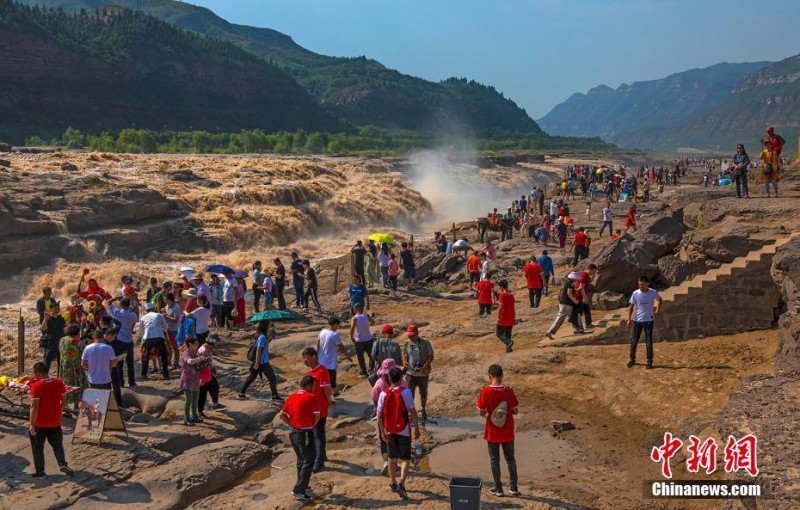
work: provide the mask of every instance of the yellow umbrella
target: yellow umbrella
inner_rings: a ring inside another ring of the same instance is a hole
[[[374,241],[379,244],[387,243],[388,244],[394,244],[393,238],[389,234],[377,232],[370,235],[367,239]]]

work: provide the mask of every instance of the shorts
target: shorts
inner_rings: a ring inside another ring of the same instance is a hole
[[[420,396],[427,399],[428,393],[428,384],[429,380],[428,376],[415,376],[407,374],[406,379],[408,388],[414,395],[416,387],[418,387],[420,392]]]
[[[398,459],[402,461],[411,461],[411,437],[397,434],[388,434],[388,457],[391,459]]]
[[[404,267],[404,277],[409,280],[415,278],[416,274],[416,270],[415,266],[408,266]]]

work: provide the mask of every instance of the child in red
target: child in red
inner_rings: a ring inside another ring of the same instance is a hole
[[[632,227],[635,232],[636,228],[635,218],[636,208],[635,206],[631,206],[627,214],[626,222],[626,226],[625,233],[627,233],[628,229]]]
[[[475,290],[479,307],[479,318],[483,317],[485,312],[487,316],[491,315],[492,306],[494,302],[494,285],[491,281],[491,276],[487,274],[484,279],[477,283]]]
[[[492,474],[494,481],[494,487],[489,491],[492,495],[503,496],[499,456],[501,447],[508,466],[510,481],[510,496],[519,496],[516,464],[514,452],[514,420],[513,416],[517,414],[519,402],[512,388],[502,385],[503,375],[502,367],[496,364],[490,366],[488,371],[490,384],[482,389],[477,402],[477,406],[481,416],[486,418],[484,437],[488,444]],[[500,427],[494,422],[502,418],[497,415],[493,416],[495,411],[504,401],[506,405],[506,411],[504,421]]]
[[[507,280],[501,280],[498,284],[500,292],[497,299],[498,303],[498,318],[496,328],[496,336],[506,345],[506,352],[512,352],[513,341],[512,338],[512,329],[515,323],[515,306],[513,294],[509,292]]]

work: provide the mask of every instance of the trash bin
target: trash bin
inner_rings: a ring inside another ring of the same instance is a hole
[[[481,478],[465,477],[453,477],[450,482],[450,488],[451,510],[480,510],[480,500]]]

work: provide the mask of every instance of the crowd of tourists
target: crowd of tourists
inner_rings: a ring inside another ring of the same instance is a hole
[[[61,444],[61,411],[78,408],[79,392],[64,395],[64,385],[112,390],[119,403],[127,366],[127,384],[136,387],[134,341],[140,339],[141,377],[148,378],[151,361],[167,380],[171,369],[180,371],[180,387],[184,394],[184,424],[189,427],[204,421],[206,406],[221,407],[213,353],[218,340],[211,328],[237,328],[245,323],[246,280],[252,277],[253,310],[287,309],[284,293],[291,276],[295,307],[323,316],[316,271],[294,251],[288,271],[277,257],[273,269],[265,270],[259,260],[252,265],[252,274],[231,270],[206,276],[200,271],[184,270],[173,280],[150,279],[146,290],[125,275],[115,296],[101,287],[85,270],[68,306],[62,308],[47,286],[37,302],[42,336],[43,361],[35,364],[30,431],[37,478],[44,478],[44,441],[51,442],[61,472],[71,476]],[[374,316],[370,314],[370,290],[379,285],[396,293],[401,275],[410,291],[416,284],[416,262],[413,243],[402,242],[396,255],[393,242],[357,241],[350,250],[353,278],[348,289],[350,316],[345,330],[340,318],[330,315],[314,346],[305,348],[300,355],[308,373],[299,380],[299,388],[285,399],[279,393],[269,352],[276,335],[274,325],[267,321],[258,322],[248,353],[249,372],[237,397],[246,400],[248,388],[260,377],[267,379],[272,401],[280,406],[280,418],[290,429],[289,439],[297,458],[297,480],[290,493],[301,502],[312,502],[311,477],[327,468],[327,418],[338,394],[337,375],[340,357],[356,359],[360,377],[368,379],[383,466],[380,474],[389,478],[389,489],[403,499],[409,498],[406,486],[411,459],[421,454],[420,427],[428,421],[429,379],[435,357],[434,348],[413,323],[403,327],[401,336],[392,324],[381,324],[379,338],[373,337]],[[683,158],[668,166],[613,169],[607,166],[573,165],[565,168],[564,178],[555,185],[549,204],[541,187],[513,201],[503,214],[496,209],[478,221],[480,249],[473,250],[466,263],[479,321],[497,314],[495,334],[508,352],[513,352],[513,329],[518,323],[515,296],[506,277],[496,282],[497,250],[485,233],[499,230],[502,240],[520,236],[531,240],[538,253],[529,258],[522,269],[530,308],[539,308],[544,298],[555,296],[559,311],[544,335],[552,340],[567,319],[577,335],[594,328],[590,304],[599,267],[590,263],[584,271],[575,269],[581,260],[589,258],[592,239],[586,226],[577,226],[569,202],[586,201],[585,222],[591,221],[594,201],[603,201],[598,238],[607,230],[612,240],[636,230],[636,203],[650,201],[650,185],[676,185],[690,165],[711,165],[706,158]],[[520,406],[513,389],[503,383],[503,368],[496,363],[488,367],[487,384],[477,395],[476,409],[485,420],[484,438],[488,444],[493,496],[504,496],[500,465],[501,449],[508,468],[510,496],[520,496],[514,449],[514,418]],[[644,332],[647,370],[653,367],[653,324],[662,300],[643,275],[629,301],[627,324],[632,329],[628,367],[635,367],[638,342]],[[767,195],[772,184],[776,197],[781,155],[771,129],[760,157]],[[753,164],[740,144],[731,163],[738,196],[748,197],[747,175]],[[551,289],[557,280],[551,250],[572,251],[570,267],[555,293]],[[439,234],[434,239],[437,251],[448,255],[468,245]],[[614,230],[613,203],[626,203],[625,230]],[[60,378],[49,377],[52,363],[58,363]],[[352,350],[345,346],[340,331],[348,332]]]

